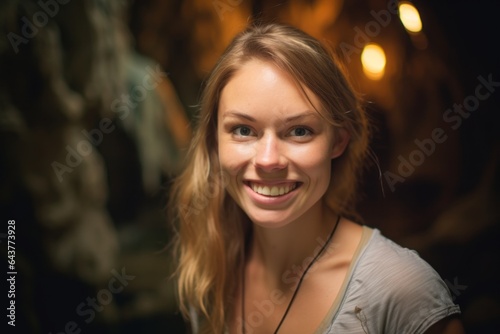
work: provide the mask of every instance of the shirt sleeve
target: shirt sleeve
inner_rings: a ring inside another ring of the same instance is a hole
[[[420,334],[425,332],[431,326],[438,321],[453,314],[460,313],[459,307],[453,303],[453,299],[448,288],[437,272],[414,251],[401,247],[386,238],[384,246],[380,248],[385,252],[378,257],[382,262],[378,269],[380,286],[374,298],[384,301],[385,305],[379,305],[385,318],[382,322],[384,329],[384,333]]]
[[[453,299],[448,288],[437,272],[414,251],[402,247],[382,236],[377,229],[361,255],[349,279],[348,286],[338,309],[332,317],[331,325],[325,333],[374,334],[382,333],[387,334],[419,334],[423,333],[436,322],[446,317],[460,312],[459,306],[454,304]]]

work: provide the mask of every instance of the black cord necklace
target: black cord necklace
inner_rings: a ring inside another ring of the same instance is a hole
[[[302,282],[305,276],[310,268],[322,254],[331,240],[336,230],[340,220],[341,216],[339,215],[336,222],[334,227],[331,232],[327,240],[320,250],[306,268],[302,274],[296,288],[288,305],[274,333],[277,334],[287,315],[298,292]],[[242,302],[241,306],[242,320],[242,333],[246,334],[245,323],[245,269],[245,261],[243,261],[242,286]]]

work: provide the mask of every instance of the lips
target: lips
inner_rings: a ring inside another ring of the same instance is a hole
[[[297,182],[292,183],[275,185],[267,185],[251,182],[247,185],[249,185],[254,192],[265,196],[276,197],[280,196],[285,195],[297,188]]]

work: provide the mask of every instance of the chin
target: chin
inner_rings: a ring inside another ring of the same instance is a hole
[[[280,228],[289,224],[293,219],[285,217],[282,212],[276,212],[268,213],[264,212],[259,214],[247,214],[253,224],[257,225],[264,228]]]

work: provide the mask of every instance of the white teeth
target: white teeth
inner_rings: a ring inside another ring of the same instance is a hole
[[[278,187],[274,186],[271,189],[271,196],[275,196],[279,195],[279,192]]]
[[[255,184],[252,183],[251,186],[254,191],[262,195],[276,197],[274,196],[278,196],[286,194],[295,189],[296,185],[296,184],[281,186],[271,186],[273,187],[259,185]]]
[[[260,190],[262,189],[261,194],[269,196],[270,194],[271,196],[271,191],[269,187],[265,186],[261,187],[259,187],[259,191]]]

